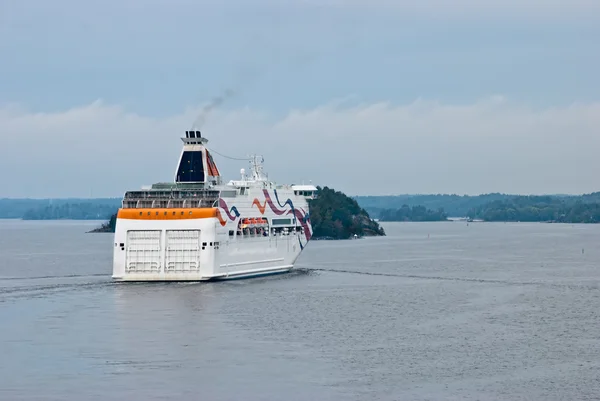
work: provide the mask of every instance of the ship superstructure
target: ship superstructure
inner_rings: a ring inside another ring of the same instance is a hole
[[[263,159],[259,156],[251,156],[249,174],[242,168],[240,180],[232,180],[225,184],[200,131],[186,131],[174,181],[170,183],[158,183],[140,190],[126,192],[117,217],[114,245],[113,279],[123,281],[193,281],[240,278],[286,272],[292,269],[296,260],[312,236],[308,201],[317,197],[317,188],[311,185],[277,185],[268,179],[263,170]]]

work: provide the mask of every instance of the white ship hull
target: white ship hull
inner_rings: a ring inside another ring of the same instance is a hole
[[[114,244],[113,279],[120,281],[202,281],[247,278],[290,271],[312,234],[306,199],[289,190],[250,189],[245,196],[218,199],[218,207],[197,209],[172,208],[160,209],[120,209],[117,221]],[[249,218],[259,218],[267,224],[257,224],[258,228],[240,229],[240,223]]]
[[[186,131],[183,148],[173,182],[156,184],[142,190],[125,192],[122,208],[118,211],[114,241],[113,279],[120,281],[198,281],[245,278],[286,272],[292,269],[298,257],[312,236],[308,200],[314,199],[317,188],[311,185],[278,185],[268,180],[262,169],[262,161],[255,156],[250,160],[252,175],[247,177],[244,169],[241,170],[241,180],[222,185],[220,173],[206,145],[208,141],[197,131]]]

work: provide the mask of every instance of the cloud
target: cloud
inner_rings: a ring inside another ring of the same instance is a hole
[[[393,10],[406,13],[416,13],[428,15],[444,15],[442,16],[473,14],[493,14],[499,12],[508,12],[512,14],[524,14],[536,16],[574,12],[596,11],[600,9],[600,6],[596,0],[574,0],[567,2],[563,0],[435,0],[305,0],[300,2],[301,6],[335,7],[348,9],[355,8],[360,8],[372,10],[385,9],[389,11]],[[273,5],[277,3],[273,0],[261,0],[261,4]]]
[[[600,103],[575,104],[564,107],[535,109],[500,96],[493,96],[468,104],[445,104],[431,100],[419,99],[409,104],[373,103],[358,103],[355,98],[337,100],[314,109],[296,109],[280,117],[247,107],[234,110],[213,109],[203,128],[210,146],[220,153],[238,158],[254,153],[263,154],[270,177],[280,183],[312,180],[315,184],[332,186],[351,194],[437,193],[478,193],[489,192],[530,193],[579,193],[600,190],[598,150],[600,146]],[[89,196],[119,196],[126,190],[159,181],[171,180],[181,148],[179,138],[191,125],[205,106],[190,107],[174,115],[160,118],[136,114],[118,106],[97,101],[91,104],[53,113],[38,113],[13,105],[0,108],[0,197],[40,197]],[[217,162],[228,179],[236,178],[240,168],[248,165],[215,155]]]
[[[300,3],[306,5],[357,6],[376,6],[389,7],[399,9],[430,8],[443,8],[454,9],[458,8],[483,9],[495,8],[516,9],[536,8],[540,9],[556,7],[561,7],[566,9],[573,8],[595,8],[599,6],[595,0],[575,0],[568,2],[561,0],[487,0],[485,1],[477,0],[378,0],[305,0]],[[264,0],[264,3],[274,4],[274,1]]]

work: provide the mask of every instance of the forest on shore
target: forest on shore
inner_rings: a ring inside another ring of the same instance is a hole
[[[443,195],[409,195],[387,196],[358,196],[354,198],[370,215],[383,221],[440,221],[445,220],[449,217],[463,217],[487,221],[526,222],[599,223],[600,219],[600,192],[581,195],[554,195],[534,196],[512,195],[495,193],[475,196]]]
[[[64,199],[0,199],[0,219],[46,220],[104,220],[109,218],[121,205],[121,198],[93,198],[89,199],[79,198],[66,198]]]
[[[581,195],[543,195],[529,196],[494,193],[474,196],[447,195],[443,194],[433,195],[361,196],[350,197],[329,187],[322,187],[320,191],[319,197],[311,202],[310,211],[315,232],[315,237],[326,237],[341,238],[355,234],[359,236],[382,235],[383,231],[372,219],[377,219],[383,222],[392,221],[411,221],[415,222],[444,221],[451,217],[460,217],[490,221],[586,223],[600,223],[600,192]],[[121,205],[121,198],[82,199],[0,199],[0,219],[49,220],[106,220],[108,225],[104,230],[111,230],[109,221]]]

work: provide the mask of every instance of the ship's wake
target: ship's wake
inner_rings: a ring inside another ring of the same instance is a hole
[[[514,286],[535,286],[559,288],[574,289],[600,290],[600,283],[588,284],[577,284],[555,283],[532,281],[518,281],[495,279],[460,277],[434,276],[396,273],[374,272],[361,271],[345,269],[315,268],[303,268],[309,270],[316,272],[325,272],[342,273],[363,275],[401,278],[423,280],[447,281],[466,282],[507,285]]]
[[[80,274],[58,275],[36,276],[14,277],[0,277],[0,281],[28,280],[49,279],[75,278],[98,277],[106,276],[104,277],[110,277],[110,275],[105,273],[100,273],[96,274],[86,274],[84,275]]]

